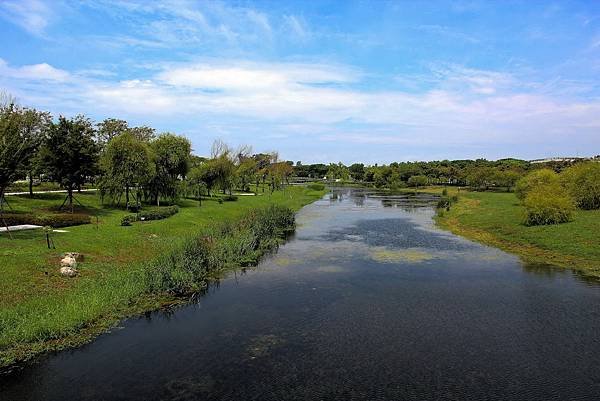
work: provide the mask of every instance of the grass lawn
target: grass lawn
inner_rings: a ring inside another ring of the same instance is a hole
[[[600,277],[600,210],[587,211],[577,210],[574,216],[574,221],[558,225],[536,226],[528,227],[521,224],[524,210],[513,193],[474,192],[460,191],[458,203],[452,205],[450,212],[444,211],[435,217],[439,226],[462,236],[515,253],[527,261],[538,263],[548,263],[576,270],[588,276]],[[441,193],[442,187],[426,188],[426,192]],[[449,195],[457,194],[456,188],[448,187]]]
[[[14,232],[12,241],[4,232],[0,237],[0,367],[42,351],[76,345],[88,340],[123,317],[162,306],[168,299],[162,294],[146,294],[139,278],[141,265],[176,246],[205,227],[230,219],[238,218],[250,209],[273,203],[286,206],[296,210],[322,196],[324,191],[311,191],[301,187],[290,187],[271,195],[259,193],[259,196],[239,196],[237,201],[219,203],[215,200],[204,200],[200,208],[197,201],[181,200],[179,213],[164,220],[133,223],[129,228],[120,226],[121,218],[128,213],[124,210],[101,206],[97,194],[83,193],[76,196],[86,207],[75,212],[91,214],[93,224],[64,228],[68,232],[51,234],[57,249],[47,249],[45,234],[40,230]],[[32,199],[27,196],[9,196],[8,200],[15,212],[51,213],[64,199],[64,194],[40,194]],[[66,252],[81,252],[85,259],[78,267],[80,274],[75,278],[62,277],[58,272],[60,255]]]

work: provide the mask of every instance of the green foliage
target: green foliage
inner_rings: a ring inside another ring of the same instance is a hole
[[[70,205],[72,206],[72,191],[78,187],[83,186],[87,179],[96,175],[98,171],[99,148],[95,140],[95,132],[89,119],[80,116],[70,119],[61,116],[58,122],[51,126],[46,140],[40,150],[40,159],[46,173],[53,181],[57,182],[68,191]]]
[[[50,122],[50,117],[48,113],[44,113],[31,109],[24,109],[11,103],[7,104],[0,104],[0,198],[6,187],[15,181],[18,175],[24,170],[33,170],[34,163],[33,162],[34,156],[46,133]]]
[[[364,177],[365,173],[365,167],[363,163],[355,163],[348,167],[350,175],[354,180],[358,181],[362,181]]]
[[[156,207],[147,209],[140,212],[136,214],[129,214],[125,216],[121,219],[121,226],[130,226],[132,222],[140,221],[144,221],[161,220],[173,216],[179,212],[179,207],[175,205],[171,206],[163,207]]]
[[[313,182],[308,184],[307,183],[307,188],[311,190],[317,191],[321,191],[325,189],[325,185],[323,183]]]
[[[188,139],[172,134],[166,133],[160,135],[150,143],[154,158],[155,172],[146,187],[149,196],[159,205],[161,197],[167,198],[174,202],[180,195],[181,186],[179,180],[185,178],[189,170],[190,164],[191,143]]]
[[[72,214],[68,213],[62,214],[36,215],[28,213],[4,213],[3,217],[8,225],[22,225],[27,224],[43,226],[50,226],[54,228],[58,228],[81,225],[90,223],[90,216],[83,214]]]
[[[517,181],[515,189],[515,194],[519,199],[524,200],[529,192],[539,187],[556,186],[559,182],[559,177],[554,171],[547,169],[540,169],[534,171]]]
[[[227,222],[208,230],[185,241],[182,245],[149,264],[145,268],[148,292],[166,291],[179,295],[199,290],[205,286],[208,280],[229,265],[244,265],[256,263],[261,255],[278,245],[294,227],[294,213],[290,208],[273,205],[266,208],[258,209],[249,212],[237,222]]]
[[[227,202],[231,202],[236,201],[238,200],[238,196],[234,195],[227,195],[222,197],[223,201]]]
[[[547,225],[564,223],[572,220],[573,213],[575,208],[572,199],[557,185],[549,185],[543,186],[539,185],[528,191],[523,203],[525,208],[525,216],[523,221],[526,226]]]
[[[340,162],[336,164],[331,162],[327,174],[327,178],[330,180],[348,180],[350,176],[350,173],[347,167]]]
[[[575,201],[578,207],[585,210],[600,209],[600,162],[588,162],[575,165],[566,169],[560,174],[561,182]]]
[[[428,179],[426,176],[422,175],[419,175],[415,176],[411,176],[408,180],[408,185],[412,187],[426,186],[428,183]]]
[[[120,198],[124,192],[126,196],[126,204],[129,205],[129,193],[131,187],[141,187],[149,181],[154,171],[154,166],[151,160],[152,156],[149,146],[136,138],[130,132],[124,132],[111,139],[108,143],[102,155],[100,164],[102,169],[103,175],[99,182],[99,186],[102,196],[108,195],[114,201]]]

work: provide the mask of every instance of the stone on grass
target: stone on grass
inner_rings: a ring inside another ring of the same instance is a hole
[[[76,269],[69,266],[64,266],[60,268],[60,271],[61,275],[69,277],[73,277],[77,275],[78,273],[78,271]]]

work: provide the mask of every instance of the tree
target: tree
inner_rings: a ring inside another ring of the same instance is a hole
[[[349,168],[349,172],[352,178],[357,181],[362,181],[364,177],[365,173],[365,169],[364,164],[360,163],[353,163]]]
[[[250,190],[249,184],[253,182],[257,173],[257,162],[252,158],[244,158],[237,167],[237,172],[236,174],[239,180],[241,190],[246,191]]]
[[[139,126],[137,127],[133,127],[128,129],[129,132],[135,137],[139,140],[143,141],[144,142],[150,142],[156,138],[156,133],[155,129],[147,126]]]
[[[549,169],[540,169],[532,172],[517,181],[515,188],[515,194],[520,200],[524,200],[528,193],[532,190],[539,186],[544,186],[555,185],[559,183],[559,176],[553,171]]]
[[[215,183],[225,194],[228,189],[231,195],[231,189],[233,185],[233,180],[235,172],[235,166],[233,153],[230,147],[220,140],[216,140],[213,144],[211,150],[211,160],[208,166],[215,178]]]
[[[66,189],[68,194],[66,200],[72,212],[73,208],[73,191],[83,185],[87,179],[96,175],[98,168],[99,148],[95,138],[95,132],[90,120],[81,115],[68,120],[61,115],[57,123],[52,124],[49,130],[47,138],[40,149],[40,160],[46,171],[52,180],[60,184],[62,188]]]
[[[129,130],[129,127],[127,121],[113,118],[108,118],[103,121],[97,124],[97,136],[98,142],[103,149],[112,139]]]
[[[138,188],[146,184],[152,175],[154,168],[152,161],[152,155],[148,144],[136,138],[130,132],[125,131],[109,141],[101,157],[100,163],[103,173],[100,183],[100,188],[102,196],[108,195],[119,203],[121,195],[125,192],[126,203],[126,207],[129,208],[130,200],[130,188]]]
[[[41,133],[41,124],[35,122],[32,116],[39,116],[35,110],[22,109],[14,104],[14,99],[4,95],[0,102],[0,216],[2,218],[3,208],[5,201],[4,195],[7,187],[16,180],[17,176],[22,170],[34,153],[38,144]]]
[[[423,186],[427,185],[428,181],[427,177],[423,175],[416,175],[418,176],[413,176],[408,179],[408,185],[411,186],[416,187]]]
[[[153,153],[155,170],[148,187],[149,192],[157,205],[160,205],[160,197],[168,197],[174,202],[179,195],[180,190],[179,186],[180,180],[184,180],[189,170],[190,163],[191,145],[190,141],[186,138],[169,133],[160,134],[155,140],[149,143]]]
[[[595,209],[600,209],[600,163],[592,161],[593,162],[580,163],[566,169],[560,175],[560,179],[564,186],[575,201],[578,207],[586,210]]]

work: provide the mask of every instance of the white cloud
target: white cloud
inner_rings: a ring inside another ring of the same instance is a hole
[[[70,75],[67,71],[55,68],[46,63],[27,65],[15,68],[11,68],[4,60],[0,59],[0,77],[3,76],[9,78],[13,78],[27,80],[41,80],[64,81],[68,79]]]
[[[456,146],[536,146],[541,143],[566,143],[580,138],[583,142],[593,141],[600,127],[600,100],[561,96],[522,81],[512,74],[457,67],[435,70],[429,88],[413,92],[398,90],[360,90],[361,73],[347,66],[301,63],[257,63],[223,60],[219,62],[163,65],[161,70],[149,78],[115,82],[110,75],[84,75],[77,72],[68,73],[46,64],[10,67],[0,60],[0,85],[16,90],[23,103],[60,112],[93,113],[95,117],[143,118],[160,125],[183,124],[193,131],[216,134],[248,132],[248,142],[256,138],[256,132],[290,138],[308,137],[317,142],[335,140],[373,145]]]
[[[39,0],[5,0],[0,3],[0,15],[34,35],[41,36],[43,35],[53,15],[52,9],[43,2]]]

